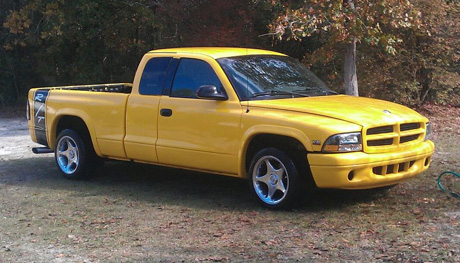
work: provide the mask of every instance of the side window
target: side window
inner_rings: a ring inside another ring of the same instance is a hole
[[[181,59],[175,75],[175,76],[171,91],[171,97],[196,98],[196,93],[199,87],[206,85],[212,85],[216,86],[219,91],[222,89],[222,85],[216,74],[210,65],[204,61],[199,60],[195,59]]]
[[[162,93],[164,83],[168,68],[170,62],[172,58],[164,57],[159,58],[153,58],[148,61],[144,69],[141,79],[139,89],[139,93],[143,95],[161,95]]]

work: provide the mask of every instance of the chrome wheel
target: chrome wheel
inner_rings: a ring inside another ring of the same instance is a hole
[[[57,153],[57,161],[58,165],[62,172],[69,175],[73,174],[77,170],[79,166],[80,155],[79,151],[78,146],[74,139],[69,136],[64,136],[58,141],[56,155]]]
[[[261,201],[268,205],[276,205],[282,202],[285,198],[289,190],[289,175],[287,170],[283,162],[279,159],[273,156],[269,155],[270,156],[263,156],[259,159],[257,161],[253,167],[252,174],[252,182],[255,192]]]

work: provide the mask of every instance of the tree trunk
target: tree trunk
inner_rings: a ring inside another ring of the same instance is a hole
[[[356,68],[356,39],[353,39],[351,43],[345,44],[345,48],[344,69],[344,75],[345,93],[348,95],[359,96],[358,87]]]
[[[344,77],[345,91],[346,95],[359,96],[356,69],[356,38],[353,37],[352,42],[345,44],[344,72]],[[342,3],[355,12],[355,7],[354,0],[344,0]]]

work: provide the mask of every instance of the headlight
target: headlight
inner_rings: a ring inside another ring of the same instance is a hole
[[[426,124],[425,139],[425,140],[429,140],[431,136],[432,130],[432,126],[430,122],[427,122]]]
[[[328,138],[324,144],[323,149],[324,152],[347,152],[362,151],[362,140],[361,133],[343,133],[345,134],[340,134],[334,135]]]

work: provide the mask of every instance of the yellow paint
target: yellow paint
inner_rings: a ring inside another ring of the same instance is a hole
[[[189,57],[193,55],[198,56],[202,59],[206,57],[217,59],[227,57],[231,57],[249,55],[272,55],[287,56],[277,52],[256,49],[234,48],[210,47],[193,47],[191,48],[175,48],[154,50],[148,53],[156,55],[171,54],[178,57],[182,57],[186,56]]]
[[[370,154],[362,152],[335,154],[309,154],[308,158],[313,177],[318,187],[323,188],[363,189],[378,187],[396,184],[413,177],[427,169],[430,162],[434,149],[434,144],[430,141],[420,143],[420,144],[412,149],[405,151],[390,153]],[[384,167],[391,165],[395,166],[402,164],[409,163],[414,162],[410,169],[403,171],[398,171],[398,168],[391,173],[384,175],[378,175],[373,172],[373,168]],[[348,179],[350,172],[353,172],[353,178]],[[425,165],[426,159],[428,163]]]
[[[271,134],[293,138],[305,148],[314,180],[319,187],[343,188],[353,189],[377,187],[394,184],[408,179],[427,169],[435,147],[431,141],[424,141],[427,119],[409,108],[390,102],[366,98],[352,97],[343,95],[240,102],[227,77],[217,62],[218,58],[249,55],[285,55],[274,52],[252,49],[230,48],[181,48],[175,49],[154,50],[146,54],[140,63],[134,80],[131,94],[64,90],[59,87],[52,87],[46,105],[47,136],[50,147],[54,149],[56,141],[56,129],[60,119],[66,116],[76,116],[84,121],[91,135],[91,139],[98,155],[109,158],[151,163],[241,177],[246,177],[246,153],[252,139],[259,135]],[[228,96],[226,101],[141,95],[138,91],[141,76],[147,61],[155,57],[192,58],[205,61],[213,68]],[[324,142],[331,136],[349,132],[362,132],[364,151],[351,153],[321,153]],[[367,130],[382,126],[394,126],[393,133],[367,135]],[[368,141],[390,138],[394,143],[384,146],[368,146]],[[399,129],[401,123],[421,123],[420,128],[407,131]],[[408,143],[399,143],[399,137],[420,135],[417,139]],[[172,109],[172,117],[159,116],[159,109]],[[29,124],[32,140],[36,141],[33,129],[33,113]],[[374,169],[381,169],[386,175],[374,174]],[[29,93],[29,102],[33,105],[33,89]],[[392,172],[387,172],[395,166],[401,167]],[[387,114],[384,110],[392,112]]]

